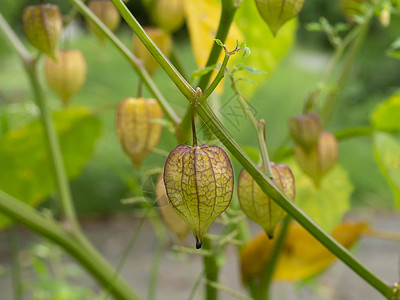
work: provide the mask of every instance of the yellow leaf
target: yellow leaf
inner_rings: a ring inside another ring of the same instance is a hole
[[[205,67],[212,47],[215,42],[214,41],[218,26],[221,12],[221,3],[217,0],[185,0],[185,15],[187,22],[191,44],[195,59],[199,68]],[[231,25],[225,44],[229,50],[233,50],[236,46],[236,41],[242,42],[244,41],[241,33],[234,23]],[[217,92],[222,92],[223,85],[221,83],[217,89]],[[218,61],[222,62],[224,54],[222,50]]]
[[[319,273],[328,267],[337,258],[302,227],[296,223],[292,223],[289,228],[278,262],[274,275],[275,280],[293,281],[308,278]],[[266,265],[273,250],[276,239],[270,240],[265,233],[261,233],[241,250],[241,265],[242,277],[244,281],[249,278],[260,277]],[[359,239],[360,235],[369,230],[368,224],[362,222],[343,222],[334,229],[331,233],[332,237],[345,247],[350,248]]]

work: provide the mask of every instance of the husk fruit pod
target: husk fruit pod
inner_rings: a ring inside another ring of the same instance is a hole
[[[57,61],[57,53],[59,41],[62,30],[62,17],[58,6],[50,4],[40,4],[42,5],[28,6],[24,8],[22,19],[23,28],[28,41],[35,47],[53,59]]]
[[[276,36],[281,27],[288,21],[293,18],[297,16],[301,10],[306,0],[255,0],[258,10],[261,16],[269,27],[274,36]]]
[[[169,155],[166,162],[164,170],[164,181],[168,197],[171,205],[175,212],[189,225],[196,239],[196,248],[201,248],[203,237],[211,223],[229,206],[232,197],[234,180],[232,166],[229,157],[221,147],[204,145],[198,146],[178,145]]]
[[[136,168],[140,168],[142,162],[149,152],[156,147],[160,139],[162,131],[162,124],[155,120],[163,118],[163,113],[161,107],[155,99],[149,98],[127,98],[120,103],[117,110],[116,121],[117,134],[121,144],[125,152],[130,158],[133,164]]]
[[[338,156],[338,143],[334,135],[328,132],[321,132],[318,141],[317,145],[310,151],[306,151],[300,146],[296,145],[294,149],[295,157],[300,167],[303,171],[307,175],[312,178],[316,185],[319,186],[320,181],[333,167],[336,164]]]
[[[166,225],[177,237],[180,242],[183,243],[187,237],[190,231],[190,227],[180,218],[172,208],[170,204],[167,196],[163,178],[163,172],[159,177],[157,181],[156,190],[156,194],[158,203],[162,217]]]
[[[239,175],[238,186],[238,195],[240,204],[245,214],[252,220],[263,228],[269,238],[273,238],[275,228],[282,220],[286,216],[286,212],[268,196],[266,195],[247,171],[244,168]],[[274,176],[274,180],[275,184],[288,198],[294,202],[295,196],[295,183],[293,174],[288,166],[284,164],[278,164],[270,163],[271,169]]]
[[[156,25],[163,30],[168,33],[172,33],[179,29],[183,25],[184,19],[184,0],[157,0],[154,5],[153,14],[153,20]]]
[[[56,62],[46,57],[45,62],[45,67],[44,68],[46,80],[49,86],[61,99],[65,105],[67,105],[71,97],[75,95],[82,87],[86,80],[87,70],[87,65],[86,60],[82,52],[78,50],[60,50],[58,53],[58,61]]]
[[[144,66],[150,75],[152,75],[159,65],[157,61],[153,57],[147,49],[136,35],[134,35],[133,42],[133,49],[135,54],[142,62]],[[172,50],[172,40],[170,36],[161,29],[152,27],[146,27],[145,30],[147,34],[155,43],[162,52],[168,57]]]
[[[317,144],[321,129],[321,120],[317,114],[303,114],[292,118],[289,123],[290,131],[292,137],[297,144],[307,151],[311,149]]]
[[[120,24],[121,18],[120,14],[111,1],[107,0],[93,0],[88,3],[89,9],[106,25],[108,29],[113,32],[117,29]],[[105,38],[104,34],[91,22],[88,19],[87,23],[90,30],[98,37],[100,41],[104,42]]]

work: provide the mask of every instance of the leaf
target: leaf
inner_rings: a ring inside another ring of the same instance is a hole
[[[199,68],[203,68],[205,67],[214,42],[215,35],[217,30],[221,13],[221,5],[219,0],[185,0],[185,12],[190,39],[195,59]],[[234,23],[230,29],[226,40],[224,43],[228,50],[234,50],[237,44],[236,40],[243,41],[243,36]],[[221,84],[217,87],[217,92],[221,93],[223,85]],[[222,50],[218,61],[222,62],[224,54]],[[232,65],[230,61],[229,65]]]
[[[36,205],[50,195],[55,190],[55,181],[54,174],[51,167],[51,163],[46,145],[41,122],[36,120],[19,129],[10,131],[0,139],[0,164],[2,172],[0,172],[0,189],[30,205]],[[91,114],[91,112],[84,108],[76,108],[53,113],[53,120],[59,139],[68,178],[73,178],[79,175],[82,169],[93,152],[96,141],[100,135],[101,131],[101,124],[99,119]],[[10,224],[10,220],[4,216],[0,214],[0,228]]]
[[[290,166],[295,177],[296,187],[296,204],[312,218],[317,223],[326,231],[330,231],[341,221],[343,216],[350,209],[350,198],[353,191],[353,186],[350,181],[346,172],[341,166],[337,165],[321,180],[319,188],[317,187],[311,179],[301,171],[297,164],[291,161],[287,164]]]
[[[399,123],[400,115],[400,93],[394,95],[384,102],[377,106],[377,107],[372,114],[371,119],[372,119],[372,123],[376,129],[384,131],[389,131],[400,130],[400,121]]]
[[[237,12],[235,18],[235,23],[244,36],[243,40],[246,42],[247,46],[251,48],[251,55],[245,59],[245,64],[255,69],[261,70],[270,74],[274,70],[278,63],[285,55],[295,41],[295,33],[297,26],[296,20],[289,21],[286,25],[282,27],[277,37],[273,36],[267,25],[259,14],[255,2],[251,0],[245,0],[241,2],[240,8]],[[240,90],[248,100],[257,87],[251,85],[238,83]],[[248,77],[255,81],[259,87],[267,78],[267,76],[254,76],[248,75]],[[231,66],[244,60],[239,56],[234,56],[231,60]]]
[[[381,170],[388,182],[392,189],[394,195],[396,207],[400,207],[400,143],[392,134],[376,131],[373,136],[373,144],[375,157]]]
[[[289,228],[276,268],[274,275],[275,280],[293,281],[308,278],[314,276],[329,267],[337,258],[302,227],[293,221]],[[261,233],[245,246],[242,250],[240,255],[241,259],[241,267],[242,277],[244,281],[249,278],[260,277],[269,260],[271,254],[275,245],[276,239],[270,240],[265,233]],[[345,247],[350,248],[360,237],[365,232],[369,229],[368,225],[363,222],[343,222],[336,227],[331,233],[332,237]]]

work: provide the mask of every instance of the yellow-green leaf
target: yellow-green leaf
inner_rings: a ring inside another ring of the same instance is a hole
[[[309,233],[302,227],[296,223],[292,223],[289,228],[276,268],[274,275],[274,280],[294,281],[308,278],[314,276],[329,267],[337,258],[325,247],[321,244]],[[261,276],[269,260],[275,244],[276,239],[269,240],[264,232],[257,236],[243,248],[240,255],[241,259],[241,271],[244,282],[250,278],[257,278]],[[343,222],[336,227],[331,233],[332,237],[345,247],[350,248],[359,239],[361,235],[369,230],[369,226],[363,222]]]
[[[221,3],[217,0],[185,0],[185,15],[187,22],[192,49],[196,61],[199,68],[204,68],[212,48],[217,30],[221,13]],[[235,24],[232,24],[225,42],[223,43],[227,46],[228,50],[233,50],[236,46],[236,41],[244,41],[243,36]],[[224,54],[222,50],[218,62],[222,62]],[[222,85],[221,83],[217,89],[217,92],[222,92]]]
[[[389,98],[389,99],[378,106],[374,111],[371,117],[374,127],[379,130],[387,131],[400,130],[400,93],[398,93]]]
[[[269,74],[275,69],[278,63],[286,54],[295,40],[295,32],[297,27],[297,23],[295,19],[291,20],[280,30],[279,35],[275,38],[262,18],[258,13],[255,1],[251,0],[245,0],[241,2],[240,7],[235,16],[235,23],[244,36],[243,40],[251,50],[251,55],[243,60],[240,55],[234,56],[232,65],[241,61],[246,65],[265,72]],[[242,81],[237,83],[245,97],[249,99],[257,86]],[[250,79],[260,85],[266,80],[267,75],[251,75],[244,72],[239,76]]]
[[[51,194],[55,188],[55,180],[48,151],[46,145],[41,122],[37,120],[19,129],[10,131],[0,139],[0,164],[1,168],[0,177],[0,189],[9,194],[31,205],[35,205],[39,203]],[[101,132],[101,121],[85,108],[76,108],[53,113],[53,119],[59,139],[68,178],[74,178],[79,174],[94,150],[95,143]],[[0,228],[10,223],[9,219],[0,214]]]
[[[291,168],[296,180],[296,204],[311,217],[318,224],[327,231],[332,230],[342,219],[343,215],[347,212],[350,207],[350,198],[354,188],[350,181],[347,173],[341,166],[337,165],[321,180],[319,187],[314,184],[313,180],[301,171],[297,164],[290,161],[288,164]]]
[[[393,135],[384,132],[376,131],[373,136],[374,153],[381,170],[386,178],[392,189],[394,195],[396,207],[400,207],[400,142]]]

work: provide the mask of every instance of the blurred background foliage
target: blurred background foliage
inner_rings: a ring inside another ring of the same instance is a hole
[[[151,153],[145,160],[141,171],[135,170],[119,145],[115,130],[115,107],[122,99],[136,95],[137,77],[125,60],[109,42],[100,46],[96,37],[90,34],[83,19],[79,15],[77,21],[71,24],[66,31],[63,47],[80,49],[86,56],[88,63],[88,79],[83,89],[70,103],[75,108],[84,105],[96,108],[96,115],[101,121],[102,134],[98,140],[93,155],[79,176],[71,181],[76,208],[80,214],[107,214],[132,211],[132,207],[121,204],[121,199],[136,196],[151,195],[154,186],[146,180],[145,174],[163,165],[166,157]],[[287,135],[289,118],[301,112],[304,101],[317,83],[333,51],[324,33],[306,31],[306,24],[317,21],[322,15],[332,23],[345,22],[337,1],[314,0],[307,1],[300,15],[297,42],[264,84],[258,88],[250,101],[258,119],[265,118],[267,125],[267,144],[272,154]],[[354,126],[370,125],[370,116],[377,104],[388,98],[399,87],[400,63],[384,53],[398,36],[400,27],[400,18],[393,18],[391,26],[385,30],[378,23],[374,24],[352,70],[352,74],[340,98],[340,103],[335,112],[333,120],[328,124],[327,130],[334,131]],[[388,208],[393,206],[393,198],[388,185],[375,162],[371,138],[361,137],[340,142],[340,163],[344,165],[354,186],[351,202],[352,206],[368,206],[376,208]],[[0,113],[1,123],[0,137],[8,130],[19,128],[36,117],[38,112],[33,104],[28,82],[19,60],[4,38],[0,35]],[[197,68],[188,38],[187,27],[174,34],[174,52],[188,74]],[[165,74],[159,69],[155,75],[155,81],[166,97],[181,115],[185,112],[186,102]],[[224,123],[241,145],[256,147],[257,141],[250,133],[252,124],[244,119],[233,120],[223,116]],[[22,9],[33,1],[2,0],[2,13],[20,36],[24,38],[21,23]],[[126,4],[143,25],[150,25],[150,19],[140,1],[130,1]],[[175,137],[165,127],[159,148],[168,152],[176,146]],[[117,33],[125,44],[130,46],[132,35],[127,25],[123,24]],[[55,109],[61,108],[61,101],[46,87],[51,106]],[[233,92],[227,86],[220,107],[227,107],[232,99]],[[65,15],[71,7],[68,1],[47,1],[57,3]],[[52,196],[48,197],[44,207],[53,205]],[[234,162],[236,172],[240,170],[238,163]],[[144,95],[150,96],[145,89]]]

